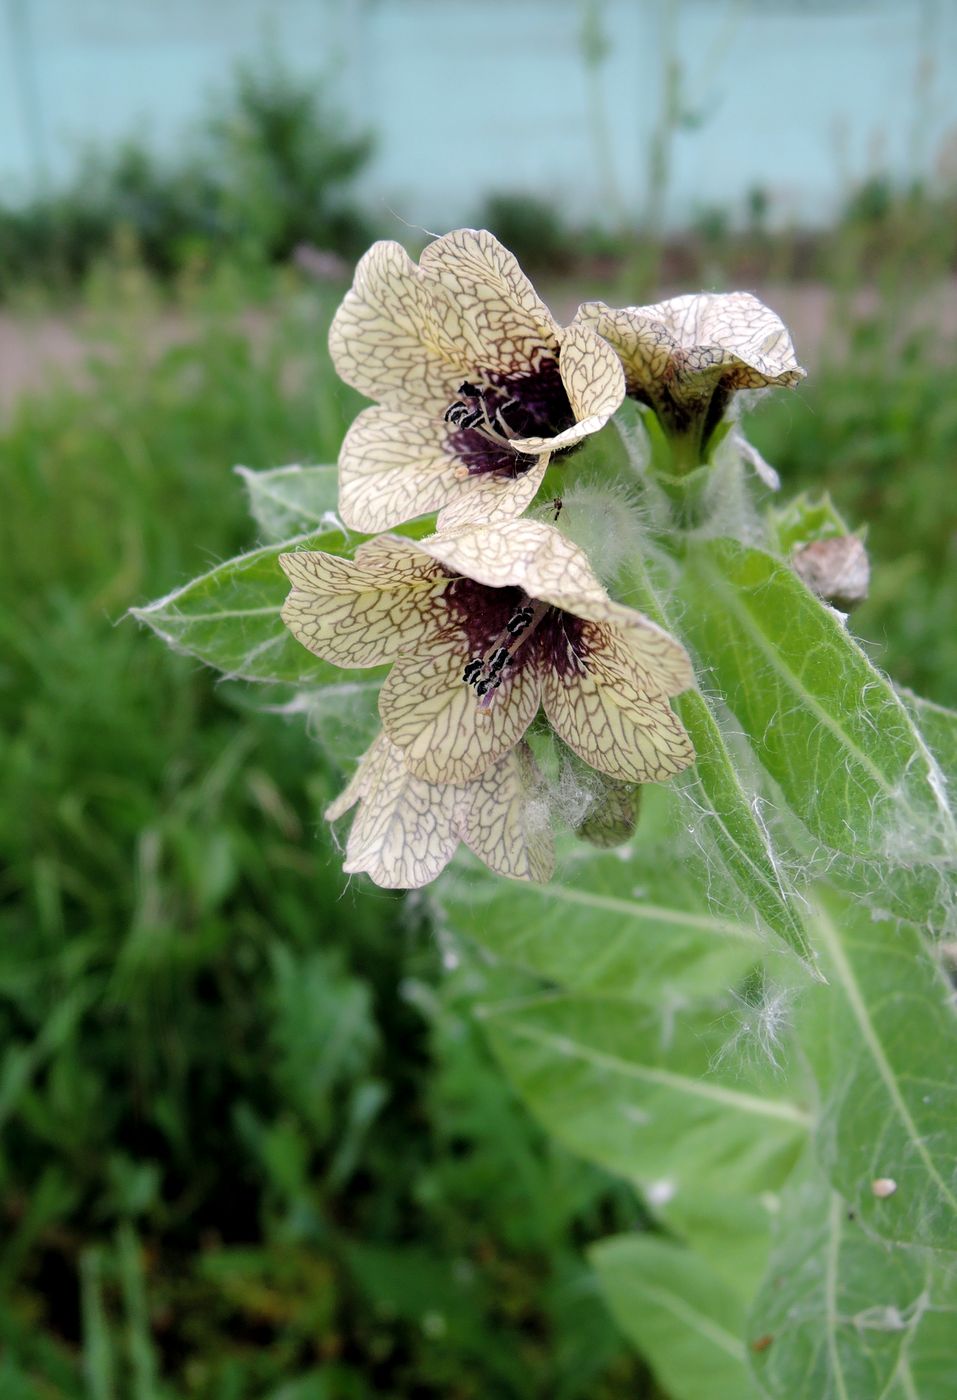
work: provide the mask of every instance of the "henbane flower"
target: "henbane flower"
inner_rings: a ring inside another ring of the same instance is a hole
[[[511,254],[489,232],[463,229],[436,239],[424,251],[417,267],[397,242],[377,242],[357,265],[354,283],[335,316],[328,341],[339,376],[378,403],[360,413],[347,434],[340,453],[340,515],[348,526],[370,534],[439,509],[441,529],[468,521],[509,519],[521,514],[537,490],[551,455],[567,450],[604,425],[624,398],[624,378],[616,354],[584,323],[560,329]]]
[[[750,293],[736,293],[685,295],[655,304],[614,309],[599,301],[581,305],[575,320],[594,329],[618,352],[624,368],[628,395],[653,408],[666,434],[687,440],[700,459],[735,390],[795,385],[806,375],[798,364],[790,337],[779,317]]]
[[[465,784],[433,784],[408,772],[400,749],[382,732],[360,761],[352,782],[324,814],[334,821],[358,802],[359,808],[347,840],[344,869],[348,873],[367,872],[376,884],[388,888],[417,888],[435,879],[447,865],[461,840],[494,872],[513,878],[541,882],[548,880],[554,865],[553,838],[547,815],[538,797],[537,775],[527,745],[520,744],[477,779]]]
[[[315,551],[279,556],[292,587],[281,615],[297,639],[319,656],[348,668],[393,664],[380,694],[379,709],[384,728],[411,773],[432,783],[465,783],[483,774],[518,743],[542,706],[555,733],[587,763],[610,776],[634,783],[665,780],[694,761],[691,742],[667,701],[692,683],[691,665],[681,644],[641,614],[609,599],[581,551],[553,527],[528,519],[496,526],[471,526],[417,541],[385,535],[361,545],[353,561]]]

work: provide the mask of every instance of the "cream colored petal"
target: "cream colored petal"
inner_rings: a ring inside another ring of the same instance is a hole
[[[559,369],[576,421],[570,428],[550,438],[533,437],[514,439],[512,445],[518,452],[558,451],[571,446],[603,427],[620,406],[625,394],[625,378],[620,359],[613,348],[588,326],[583,324],[572,324],[563,333],[559,362]]]
[[[279,562],[293,586],[280,613],[287,627],[301,644],[321,658],[346,667],[368,667],[391,662],[404,646],[422,641],[434,629],[435,619],[430,603],[447,585],[441,571],[424,563],[417,568],[374,568],[319,552],[304,551],[280,556]]]
[[[672,696],[680,693],[695,682],[689,655],[681,643],[639,611],[604,597],[581,595],[576,604],[565,609],[595,627],[584,634],[589,666],[617,680],[630,684],[642,695]]]
[[[492,527],[482,524],[433,535],[419,541],[420,548],[454,571],[493,587],[515,586],[523,588],[533,598],[584,616],[583,607],[610,603],[608,597],[592,570],[584,553],[554,527],[539,521],[520,518]]]
[[[478,521],[489,523],[519,516],[537,492],[549,460],[546,453],[528,471],[512,478],[491,474],[457,475],[460,465],[446,447],[450,430],[444,422],[418,414],[411,415],[377,406],[360,413],[346,435],[339,455],[339,512],[344,524],[363,533],[378,532],[436,510],[440,510],[439,527]]]
[[[540,686],[536,673],[527,666],[503,684],[488,707],[482,708],[472,688],[463,681],[463,672],[470,658],[464,644],[455,639],[448,647],[428,653],[418,650],[406,650],[396,661],[379,695],[379,712],[390,739],[403,750],[405,764],[417,776],[439,783],[464,783],[486,771],[520,740],[539,708]]]
[[[461,838],[484,864],[495,872],[516,879],[545,883],[554,871],[554,841],[546,803],[542,796],[541,782],[527,745],[521,743],[484,774],[462,788],[458,812],[458,824]]]
[[[323,814],[325,819],[330,822],[336,821],[361,800],[375,783],[380,769],[386,758],[389,744],[385,735],[380,731],[370,748],[360,757],[354,775],[345,789],[328,805]]]
[[[649,384],[662,381],[668,374],[673,356],[679,346],[664,324],[641,314],[649,308],[610,308],[599,300],[580,305],[573,324],[584,324],[598,333],[619,355],[624,370],[627,393],[646,396]]]
[[[559,737],[587,763],[614,778],[633,783],[663,781],[687,767],[694,759],[694,749],[685,730],[664,699],[656,697],[638,700],[590,673],[562,677],[552,671],[543,675],[543,702],[548,718]]]
[[[339,513],[346,526],[370,534],[451,505],[467,504],[479,478],[456,476],[459,464],[447,447],[451,428],[440,419],[378,406],[360,412],[345,436],[339,456]]]
[[[512,520],[521,514],[537,493],[549,461],[549,456],[546,452],[525,472],[512,478],[486,473],[467,478],[459,483],[460,492],[443,507],[438,515],[437,526],[442,531],[480,523],[487,526]]]
[[[421,550],[417,541],[407,536],[385,533],[363,541],[355,550],[354,563],[362,568],[402,575],[435,577],[435,561],[426,553]]]
[[[597,625],[591,644],[596,653],[596,661],[617,677],[626,677],[643,694],[676,695],[694,682],[690,659],[681,643],[638,611],[611,600],[592,571],[585,554],[552,525],[522,518],[496,526],[468,526],[430,536],[418,542],[418,547],[451,570],[492,587],[519,586],[530,596]]]
[[[456,388],[466,374],[467,363],[458,359],[453,345],[440,346],[432,329],[431,300],[417,268],[402,247],[396,242],[378,242],[366,253],[357,266],[353,285],[336,313],[329,334],[329,349],[337,371],[344,381],[370,397],[397,408],[442,413],[455,396]]]
[[[386,888],[418,888],[436,878],[451,858],[459,842],[456,816],[463,792],[452,785],[440,786],[421,780],[408,771],[400,751],[382,734],[367,756],[373,760],[366,768],[359,809],[348,838],[343,869],[348,873],[367,872],[376,884]]]
[[[609,683],[629,687],[638,697],[678,695],[695,682],[689,655],[679,641],[636,610],[613,603],[607,611],[607,621],[597,621],[587,634],[587,666]]]
[[[430,293],[435,341],[449,347],[460,347],[477,368],[505,373],[526,373],[544,348],[556,352],[561,338],[558,326],[514,258],[492,234],[484,230],[460,229],[435,240],[421,253],[420,268]]]
[[[705,413],[717,386],[727,374],[730,365],[725,352],[713,347],[683,348],[672,325],[656,315],[666,303],[651,307],[636,307],[614,310],[598,302],[584,304],[577,314],[605,337],[621,357],[629,393],[649,402],[660,411],[664,408],[670,418],[679,404],[682,416],[690,417]]]
[[[347,873],[367,872],[376,883],[385,888],[417,888],[435,879],[448,862],[461,838],[491,870],[514,879],[547,881],[554,867],[553,839],[547,809],[540,796],[540,781],[526,744],[520,744],[478,779],[463,785],[430,783],[409,773],[400,750],[382,732],[360,761],[349,787],[326,809],[326,820],[336,820],[358,801],[360,805],[348,839],[344,867]]]
[[[602,302],[583,303],[576,317],[605,337],[622,357],[629,391],[654,400],[664,385],[679,401],[710,396],[710,391],[719,381],[728,389],[793,386],[806,375],[798,364],[789,334],[777,315],[750,293],[688,295],[645,306],[610,309]]]

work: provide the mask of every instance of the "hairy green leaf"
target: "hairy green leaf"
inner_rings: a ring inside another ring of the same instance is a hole
[[[677,786],[694,806],[696,830],[726,871],[743,900],[783,942],[805,960],[811,956],[803,923],[805,908],[786,875],[765,823],[761,819],[758,795],[746,787],[746,777],[731,755],[713,704],[699,691],[688,691],[674,704],[695,746],[696,764],[677,780]],[[636,554],[627,571],[639,593],[632,600],[667,629],[680,634],[680,627],[667,602],[665,590],[653,581],[651,568]]]
[[[901,688],[899,693],[905,705],[911,714],[929,749],[939,765],[946,781],[951,789],[957,788],[957,712],[918,696],[912,692]]]
[[[869,860],[832,854],[827,863],[827,885],[852,895],[870,910],[875,919],[897,919],[912,924],[923,936],[937,940],[957,929],[957,867],[949,861],[906,866],[876,859]]]
[[[652,1196],[702,1190],[736,1195],[775,1189],[785,1178],[805,1140],[810,1118],[794,1094],[785,1090],[766,1061],[747,1063],[744,1055],[727,1054],[727,1029],[710,1014],[665,1007],[647,1008],[617,998],[556,995],[490,1009],[485,1014],[485,1028],[493,1048],[520,1093],[546,1128],[568,1147],[649,1189]]]
[[[289,585],[277,561],[280,553],[299,548],[323,549],[337,554],[343,551],[343,532],[333,528],[320,533],[300,536],[260,548],[227,561],[166,596],[143,607],[130,609],[133,616],[150,627],[175,650],[188,654],[232,678],[263,682],[293,683],[297,686],[327,684],[369,686],[375,673],[368,671],[344,671],[314,656],[292,637],[279,616]]]
[[[744,1305],[711,1268],[688,1248],[654,1236],[627,1235],[608,1238],[588,1251],[612,1313],[624,1332],[650,1363],[661,1384],[675,1400],[748,1400],[758,1394],[749,1375],[744,1338]]]
[[[819,1156],[832,1182],[867,1226],[888,1239],[957,1250],[957,1024],[950,985],[925,953],[919,935],[912,927],[870,920],[849,904],[822,908],[815,922],[815,936],[829,985],[809,991],[797,1027],[822,1092],[817,1137]],[[874,1182],[893,1182],[891,1193],[882,1195]]]
[[[338,470],[336,464],[309,466],[295,464],[270,470],[256,471],[240,465],[235,468],[246,488],[250,510],[266,542],[281,541],[297,534],[318,530],[333,524],[338,498]]]
[[[667,1199],[650,1201],[660,1222],[678,1237],[723,1280],[724,1286],[739,1294],[743,1301],[749,1303],[766,1271],[771,1240],[771,1227],[780,1201],[776,1193],[766,1192],[759,1196],[730,1196],[719,1193],[720,1182],[714,1191],[703,1190],[671,1196]]]
[[[952,1399],[957,1373],[954,1339],[957,1334],[957,1284],[953,1270],[930,1250],[890,1248],[869,1236],[852,1210],[816,1173],[801,1172],[785,1192],[779,1234],[767,1275],[752,1308],[748,1326],[749,1356],[754,1373],[770,1400],[948,1400]]]
[[[458,864],[438,885],[438,900],[452,928],[505,960],[575,990],[604,993],[646,1001],[718,995],[758,961],[763,947],[750,924],[712,915],[684,871],[681,854],[672,846],[650,845],[643,838],[631,849],[607,853],[576,844],[567,854],[554,881],[544,886],[504,882],[473,862]]]
[[[760,757],[793,808],[814,835],[837,850],[910,862],[952,857],[957,847],[957,829],[935,764],[900,699],[849,634],[839,615],[819,602],[787,566],[764,553],[725,539],[692,542],[687,555],[685,626],[703,666],[710,669]]]
[[[696,764],[678,779],[679,787],[694,804],[701,839],[708,842],[744,900],[779,938],[805,961],[811,956],[803,919],[806,909],[784,868],[784,864],[760,815],[759,796],[746,790],[743,771],[734,763],[712,706],[702,693],[691,691],[678,698],[675,706],[695,746]]]

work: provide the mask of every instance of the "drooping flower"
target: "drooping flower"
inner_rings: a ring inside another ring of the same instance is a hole
[[[511,254],[488,231],[463,229],[436,239],[423,252],[417,267],[397,242],[377,242],[359,262],[353,285],[333,319],[328,344],[339,376],[377,403],[360,413],[345,437],[339,458],[341,519],[349,526],[370,534],[438,509],[441,529],[465,522],[511,519],[523,512],[537,490],[551,455],[566,451],[603,426],[624,399],[624,378],[617,357],[594,331],[583,323],[560,329]]]
[[[402,753],[383,732],[361,759],[351,783],[324,813],[331,822],[359,803],[346,846],[344,869],[347,873],[367,872],[375,883],[386,888],[419,888],[439,876],[462,841],[493,872],[521,880],[545,882],[555,866],[552,831],[539,797],[537,775],[527,744],[518,745],[479,777],[465,784],[435,784],[411,774],[405,765]]]
[[[779,317],[749,292],[734,293],[685,295],[654,304],[613,309],[598,300],[581,305],[575,320],[596,330],[619,354],[624,368],[627,394],[652,408],[667,435],[685,441],[700,462],[735,390],[796,385],[806,374],[798,364],[789,334]]]
[[[693,683],[689,660],[681,644],[638,612],[610,600],[581,551],[552,526],[526,519],[495,526],[471,526],[418,541],[384,535],[359,547],[354,562],[315,551],[279,556],[292,587],[283,609],[283,620],[300,642],[321,657],[349,668],[393,664],[379,698],[383,727],[411,773],[432,783],[465,783],[485,773],[518,743],[542,706],[556,734],[588,764],[613,777],[632,783],[664,780],[693,762],[693,746],[667,700]]]

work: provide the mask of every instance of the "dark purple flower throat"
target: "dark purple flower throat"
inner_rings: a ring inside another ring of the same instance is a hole
[[[483,707],[489,706],[497,690],[530,663],[537,668],[546,667],[563,676],[585,673],[591,624],[552,605],[533,600],[519,587],[493,588],[463,577],[454,577],[442,597],[455,631],[463,636],[469,659],[463,670],[463,682],[473,687]]]
[[[464,381],[459,390],[459,396],[446,410],[445,419],[454,429],[449,438],[449,448],[460,464],[459,471],[462,475],[482,475],[490,473],[511,477],[521,475],[535,463],[535,457],[518,452],[510,446],[511,439],[536,436],[551,437],[574,425],[575,419],[555,358],[547,353],[542,355],[529,373],[507,375],[491,371],[482,374],[479,382]]]

